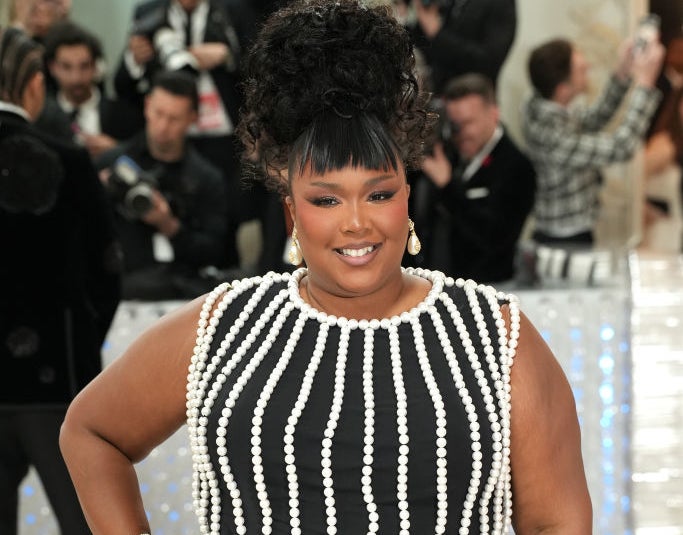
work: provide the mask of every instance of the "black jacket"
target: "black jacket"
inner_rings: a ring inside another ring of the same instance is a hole
[[[210,0],[210,5],[203,43],[218,42],[228,45],[235,59],[236,69],[230,69],[225,66],[219,66],[209,71],[223,103],[232,121],[236,124],[241,103],[241,94],[238,88],[241,53],[240,37],[246,30],[239,25],[240,15],[231,7],[231,3],[225,0]],[[128,100],[142,109],[144,95],[148,90],[155,75],[162,67],[155,58],[146,67],[142,79],[138,80],[131,76],[123,60],[119,64],[114,79],[114,86],[118,97]],[[167,15],[171,0],[148,0],[136,6],[133,17],[133,27],[142,21],[159,20],[159,28],[167,24]]]
[[[536,187],[536,174],[529,160],[514,144],[505,133],[470,180],[464,181],[454,176],[449,185],[438,191],[425,176],[422,180],[429,182],[432,189],[431,216],[421,216],[422,221],[433,219],[440,228],[431,234],[427,228],[425,234],[423,267],[441,270],[454,277],[470,278],[483,283],[507,281],[513,277],[516,246],[525,222],[533,207]],[[453,168],[457,169],[458,159],[452,159]],[[421,229],[416,223],[416,231],[420,234]]]
[[[488,76],[495,84],[499,73],[513,43],[516,30],[516,9],[515,0],[450,0],[446,5],[443,15],[443,27],[432,40],[428,40],[418,24],[411,30],[416,45],[422,52],[431,70],[432,91],[441,95],[445,86],[451,78],[470,72],[476,72]]]
[[[219,171],[199,154],[191,145],[187,145],[185,154],[181,161],[175,164],[165,164],[154,159],[148,151],[145,133],[143,132],[102,155],[96,162],[97,169],[110,168],[119,156],[125,155],[131,158],[143,169],[157,175],[157,189],[166,197],[173,213],[181,222],[181,230],[170,240],[174,251],[174,266],[182,270],[196,270],[206,265],[222,266],[224,261],[224,245],[227,229],[226,191],[224,182]],[[117,212],[116,224],[123,246],[125,271],[129,272],[154,266],[153,239],[157,229],[138,220],[127,218]]]
[[[120,299],[120,249],[115,238],[110,207],[88,155],[84,150],[42,134],[20,116],[7,111],[0,111],[0,144],[20,138],[41,144],[57,159],[63,170],[63,178],[56,192],[56,202],[50,210],[39,215],[19,213],[0,207],[0,241],[3,259],[0,265],[0,356],[4,371],[0,376],[0,406],[43,405],[65,405],[101,370],[101,348]],[[4,179],[12,178],[13,172],[6,159],[1,164]]]
[[[101,129],[102,133],[107,135],[118,141],[129,139],[143,128],[145,123],[142,111],[126,101],[111,99],[102,95],[98,107]],[[55,97],[48,96],[41,114],[34,124],[37,128],[51,135],[77,142],[77,136],[71,125],[71,121],[68,115],[60,106]]]

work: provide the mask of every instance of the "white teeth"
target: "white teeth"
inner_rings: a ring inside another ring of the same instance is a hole
[[[374,247],[370,246],[360,249],[340,249],[340,251],[344,256],[359,257],[365,255],[373,251]]]

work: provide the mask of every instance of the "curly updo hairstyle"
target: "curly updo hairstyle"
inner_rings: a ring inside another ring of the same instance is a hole
[[[296,0],[270,16],[262,28],[247,59],[245,82],[245,103],[239,128],[239,135],[245,147],[245,157],[272,187],[283,193],[288,190],[287,176],[291,177],[309,164],[315,173],[341,169],[349,165],[377,169],[397,168],[400,159],[407,166],[417,165],[432,118],[425,108],[426,98],[420,93],[414,71],[414,58],[410,39],[405,30],[395,19],[388,7],[368,7],[355,0]]]

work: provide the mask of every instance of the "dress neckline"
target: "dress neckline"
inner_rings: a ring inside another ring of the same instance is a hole
[[[410,309],[399,314],[384,318],[366,319],[358,320],[335,316],[322,311],[309,304],[302,298],[299,287],[301,279],[309,272],[306,268],[299,268],[291,274],[288,283],[289,298],[296,308],[321,323],[326,323],[332,326],[336,325],[347,329],[386,329],[392,325],[396,326],[401,323],[408,323],[419,317],[423,313],[428,311],[434,304],[443,290],[445,284],[453,285],[454,281],[446,278],[444,274],[438,271],[410,268],[402,268],[403,272],[426,280],[431,283],[431,288],[423,299]]]

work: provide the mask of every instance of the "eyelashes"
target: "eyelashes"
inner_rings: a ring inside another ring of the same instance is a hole
[[[309,202],[315,206],[324,207],[328,207],[335,206],[341,203],[340,199],[334,196],[320,196],[309,199]],[[370,202],[378,202],[387,201],[394,197],[396,193],[395,191],[378,191],[370,194],[366,199]]]

